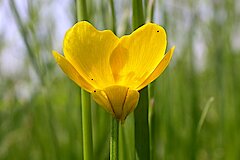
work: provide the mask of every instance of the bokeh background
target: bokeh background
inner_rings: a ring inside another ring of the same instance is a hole
[[[240,0],[204,0],[200,1],[186,0],[156,0],[154,4],[153,21],[161,25],[166,29],[168,36],[168,50],[171,46],[176,45],[175,53],[169,67],[152,85],[150,118],[151,128],[152,159],[183,160],[191,159],[204,160],[240,160],[240,154],[240,59]],[[76,21],[76,9],[74,0],[0,0],[0,160],[7,160],[55,160],[82,159],[82,139],[80,109],[80,88],[66,77],[55,62],[51,54],[52,49],[62,52],[62,43],[65,33]],[[109,126],[110,116],[93,102],[92,107],[92,113],[94,153],[98,159],[108,159],[109,151]],[[110,2],[106,0],[87,0],[90,21],[99,29],[112,29],[111,22]],[[117,36],[131,33],[131,18],[132,14],[131,1],[125,0],[115,0]],[[119,145],[126,150],[134,150],[132,114],[121,129],[120,135],[125,141]],[[153,0],[144,0],[144,11],[146,18]],[[134,159],[130,151],[127,155],[120,155],[121,159]]]

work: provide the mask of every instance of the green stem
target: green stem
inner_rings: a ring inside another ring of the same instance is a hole
[[[110,0],[111,9],[112,17],[112,27],[113,33],[117,34],[116,33],[116,17],[115,19],[116,16],[115,15],[114,2],[113,0]]]
[[[147,22],[152,22],[153,18],[155,4],[155,0],[149,0],[147,6],[146,18]]]
[[[112,117],[111,128],[110,146],[110,160],[118,160],[119,158],[119,151],[118,153],[119,149],[119,121],[114,117]],[[110,0],[111,11],[112,15],[112,30],[116,35],[116,22],[114,4],[114,0]]]
[[[80,146],[79,150],[80,158],[82,160],[84,159],[83,150],[84,146],[83,145],[83,123],[82,112],[83,114],[82,109],[82,100],[81,96],[82,90],[83,89],[79,88],[79,101],[80,99],[79,108],[79,116],[80,114],[79,119],[79,123],[80,131],[78,135],[80,138],[79,137],[80,141],[79,139]]]
[[[118,152],[118,145],[119,147],[118,143],[119,127],[119,121],[114,117],[112,117],[111,130],[110,145],[110,160],[117,160],[119,159]]]
[[[150,145],[149,140],[150,140],[149,136],[149,132],[148,113],[149,104],[148,93],[148,88],[146,87],[140,91],[140,97],[138,105],[134,112],[135,122],[135,144],[136,154],[139,160],[151,159],[150,158]],[[143,10],[143,5],[141,0],[132,0],[133,13],[132,22],[133,29],[137,29],[140,26],[144,24],[145,20]]]
[[[87,20],[88,20],[87,8],[86,1],[87,0],[76,0],[77,10],[77,17],[78,21]]]
[[[132,25],[134,30],[138,28],[140,26],[144,24],[145,20],[143,12],[143,8],[142,1],[140,0],[132,0],[133,15],[132,20]]]
[[[153,157],[153,132],[154,134],[153,129],[153,122],[152,124],[153,118],[153,105],[151,101],[152,95],[153,97],[152,93],[154,92],[154,86],[153,84],[149,84],[148,87],[148,100],[149,106],[148,111],[149,131],[149,148],[150,160],[154,159],[153,158],[152,155]],[[155,0],[149,0],[148,3],[146,16],[147,22],[151,22],[153,21],[153,17],[154,11]]]
[[[92,130],[91,105],[91,99],[90,94],[82,89],[81,91],[82,109],[82,124],[83,142],[83,152],[84,160],[90,160],[94,159],[93,156],[93,147],[92,134]],[[77,20],[79,21],[84,20],[88,20],[88,18],[86,0],[76,0],[77,10]]]
[[[148,89],[146,86],[144,89],[140,91],[140,97],[137,108],[136,108],[134,112],[135,122],[135,147],[137,155],[139,160],[143,160],[150,159],[150,141],[148,117]]]
[[[197,129],[197,133],[199,134],[203,125],[205,119],[211,105],[214,100],[214,97],[210,97],[210,99],[208,100],[206,105],[205,106],[201,115],[200,121],[199,121]]]
[[[91,98],[89,93],[83,90],[81,90],[82,106],[82,120],[83,142],[83,146],[84,160],[92,160],[93,158],[93,150],[92,133],[92,129],[91,106]]]

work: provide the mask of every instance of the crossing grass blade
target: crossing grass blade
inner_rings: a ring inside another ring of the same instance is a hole
[[[140,97],[138,105],[134,112],[135,130],[135,146],[137,158],[140,160],[143,160],[150,159],[150,145],[149,140],[150,140],[149,136],[149,132],[148,113],[149,102],[148,91],[148,87],[146,87],[140,91]],[[134,30],[145,23],[145,20],[143,10],[143,6],[142,1],[136,0],[132,0],[132,8],[133,12],[132,25]]]
[[[89,93],[82,89],[81,90],[81,106],[79,107],[82,107],[81,112],[82,122],[83,148],[83,154],[84,160],[91,160],[94,158],[93,149],[92,130],[92,118],[91,113],[92,115],[91,106],[91,97]],[[77,20],[79,21],[84,20],[88,20],[87,5],[86,0],[78,0],[76,1],[77,9]]]

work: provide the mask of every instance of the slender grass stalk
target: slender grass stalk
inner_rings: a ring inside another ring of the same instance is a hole
[[[148,114],[148,87],[146,87],[140,92],[141,96],[139,100],[139,103],[134,113],[135,121],[135,147],[139,160],[143,160],[150,159],[150,150],[149,133]]]
[[[174,124],[171,112],[172,112],[173,108],[172,104],[173,99],[169,98],[172,96],[169,96],[161,95],[162,102],[164,99],[164,102],[160,103],[161,107],[167,106],[164,112],[164,119],[161,119],[163,122],[165,119],[166,123],[166,129],[162,129],[158,132],[161,133],[167,132],[166,140],[167,138],[167,141],[165,148],[166,156],[171,154],[175,145],[175,133],[173,128]],[[171,84],[171,80],[169,76],[169,72],[166,72],[166,78],[161,82],[164,87],[164,92],[163,90],[163,86],[161,89],[165,94],[166,92],[167,90],[170,95],[171,93],[171,88],[172,88]],[[168,28],[170,24],[169,17],[169,12],[164,8],[162,12],[162,18],[163,24],[165,28]],[[152,153],[156,153],[157,151],[154,147],[152,151]],[[155,144],[153,140],[152,142],[154,146],[156,146],[156,142]],[[160,6],[164,4],[163,1],[160,5]],[[156,138],[156,133],[155,136]],[[153,158],[155,158],[154,156]]]
[[[124,129],[125,123],[124,125],[120,125],[119,128],[119,159],[129,159],[128,155],[128,151],[129,149],[127,148],[131,147],[127,144],[125,134],[125,127]],[[129,137],[128,138],[129,140]]]
[[[88,14],[87,9],[86,0],[76,0],[77,10],[77,20],[79,21],[84,20],[88,20],[88,16],[87,12]]]
[[[149,133],[148,113],[149,104],[148,89],[146,86],[144,89],[140,91],[141,96],[140,97],[138,105],[134,112],[135,120],[135,148],[139,159],[142,160],[150,159],[150,152]],[[142,1],[136,0],[132,0],[132,8],[133,12],[132,23],[133,29],[135,29],[144,24],[145,20],[143,10],[143,6]]]
[[[114,117],[112,117],[111,128],[110,144],[110,160],[118,160],[119,158],[118,150],[119,146],[118,140],[119,134],[119,121]]]
[[[212,98],[211,96],[210,99],[209,99],[204,107],[203,112],[202,112],[200,120],[198,124],[197,131],[199,135],[200,132],[202,127],[207,114],[211,105],[214,100],[213,96]]]
[[[149,111],[148,117],[149,115],[148,119],[149,123],[149,140],[150,156],[150,160],[154,159],[153,158],[152,155],[153,157],[153,122],[152,124],[154,114],[153,113],[153,104],[152,100],[153,96],[154,88],[155,85],[149,84],[148,87],[148,100],[149,106],[148,113]],[[147,22],[152,22],[153,20],[153,16],[155,5],[155,0],[149,0],[147,4],[147,8],[146,19]]]
[[[110,0],[111,11],[112,15],[112,30],[116,35],[116,18],[114,6],[114,0]]]
[[[132,10],[133,14],[132,21],[132,25],[134,30],[138,28],[140,26],[144,24],[145,20],[143,12],[143,5],[141,0],[132,0]]]
[[[148,7],[147,5],[146,19],[147,22],[151,22],[153,20],[154,10],[155,4],[155,0],[148,0],[148,5],[147,3]]]
[[[91,99],[90,94],[85,91],[82,88],[81,92],[82,112],[82,124],[83,146],[83,150],[84,160],[90,160],[94,159],[93,156],[93,148],[92,131],[92,127],[91,108]],[[79,21],[84,20],[88,20],[88,18],[86,0],[78,0],[76,1],[77,5],[77,20]]]
[[[79,142],[81,147],[80,148],[79,150],[81,151],[78,153],[82,154],[80,155],[80,159],[82,160],[84,159],[83,150],[84,146],[83,145],[83,123],[82,112],[83,114],[82,109],[82,102],[81,104],[82,100],[81,102],[82,97],[81,99],[82,91],[83,90],[79,89],[79,96],[78,96],[80,101],[79,110],[79,115],[80,115],[79,119],[80,127],[79,125],[80,131],[78,136],[81,138],[79,138],[80,140]]]
[[[93,158],[93,150],[92,133],[91,108],[91,98],[89,93],[83,90],[81,90],[82,109],[82,120],[83,126],[82,124],[83,138],[83,143],[84,149],[83,147],[84,156],[84,160],[92,160]]]
[[[192,120],[191,137],[191,141],[189,145],[189,150],[191,150],[190,155],[191,159],[196,159],[197,155],[198,146],[197,139],[197,128],[198,122],[200,118],[199,110],[198,105],[199,107],[199,85],[197,80],[196,63],[196,59],[194,56],[193,39],[195,38],[191,35],[193,35],[196,29],[196,23],[198,19],[197,14],[193,11],[191,12],[195,14],[192,15],[193,22],[191,27],[188,33],[188,41],[185,45],[189,48],[188,53],[189,51],[189,69],[190,67],[189,74],[190,89],[189,91],[191,94],[190,102],[193,107],[191,109]],[[191,8],[192,10],[196,9],[196,3],[194,2],[191,3]]]
[[[154,91],[151,89],[154,89],[153,87],[155,86],[151,84],[149,84],[148,87],[148,104],[149,102],[148,107],[149,105],[148,113],[149,129],[149,144],[150,156],[150,160],[152,160],[153,150],[153,123],[154,115],[153,112],[154,114],[153,110],[154,112],[153,108],[153,104],[152,99],[153,95],[151,91]]]

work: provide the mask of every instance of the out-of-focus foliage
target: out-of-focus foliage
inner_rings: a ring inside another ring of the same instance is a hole
[[[161,159],[183,160],[190,159],[206,160],[211,159],[221,159],[236,160],[240,159],[240,128],[239,124],[240,118],[240,75],[238,70],[240,66],[240,14],[239,10],[240,2],[236,0],[195,1],[185,0],[178,1],[168,0],[156,0],[153,15],[154,22],[163,25],[168,33],[169,46],[175,45],[176,49],[171,63],[167,70],[152,84],[151,103],[152,107],[150,114],[151,129],[152,159],[156,160]],[[75,2],[68,0],[63,1],[51,0],[23,0],[2,0],[0,4],[0,134],[0,159],[4,160],[21,159],[42,160],[81,159],[82,157],[79,88],[62,73],[51,55],[51,49],[61,50],[64,33],[76,21],[75,14]],[[98,159],[108,159],[109,153],[108,143],[109,139],[109,126],[110,116],[93,102],[92,110],[94,153]],[[87,1],[91,22],[100,29],[111,29],[110,3],[106,0]],[[131,1],[120,1],[115,0],[117,34],[122,35],[131,31]],[[125,125],[120,130],[120,136],[125,140],[119,144],[127,154],[119,155],[123,159],[132,159],[136,155],[132,155],[133,137],[132,114],[126,121]],[[208,108],[203,123],[199,129],[200,119],[205,108]],[[147,0],[143,4],[148,4]],[[148,13],[146,8],[144,13]]]

